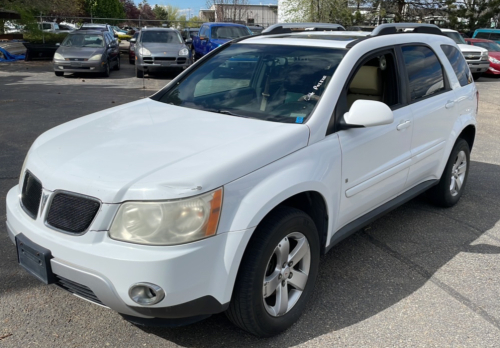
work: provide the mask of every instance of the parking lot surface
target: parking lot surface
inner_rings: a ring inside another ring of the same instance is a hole
[[[56,287],[42,284],[17,265],[16,251],[7,235],[5,224],[5,197],[9,189],[17,183],[22,164],[29,147],[39,134],[57,125],[94,112],[149,96],[167,83],[176,73],[166,74],[137,79],[126,55],[122,55],[122,70],[112,72],[110,79],[88,75],[56,77],[47,61],[0,64],[0,347],[240,347],[287,346],[322,347],[328,346],[355,347],[457,347],[498,347],[500,340],[500,115],[500,79],[482,78],[476,83],[481,95],[476,140],[472,153],[469,179],[462,200],[452,209],[435,208],[423,197],[417,198],[380,219],[335,247],[323,258],[314,297],[300,320],[285,333],[271,339],[258,339],[233,326],[223,314],[215,315],[202,322],[179,328],[146,328],[133,326],[115,312],[82,300]]]

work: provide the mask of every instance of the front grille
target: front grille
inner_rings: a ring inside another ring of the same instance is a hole
[[[468,53],[464,53],[466,60],[480,60],[481,58],[481,53],[479,52],[470,52]]]
[[[105,306],[94,293],[91,289],[86,286],[73,281],[67,279],[55,274],[56,280],[55,284],[60,287],[70,292],[83,298],[98,304]]]
[[[52,227],[65,232],[76,233],[81,233],[87,230],[97,213],[100,207],[100,203],[95,199],[90,197],[65,193],[56,193],[50,204],[49,211],[47,218],[47,224]]]
[[[174,61],[177,59],[174,57],[154,57],[154,60],[157,61]]]
[[[23,184],[21,199],[21,204],[26,213],[31,217],[35,219],[38,213],[42,192],[42,187],[41,182],[28,171],[26,171]]]

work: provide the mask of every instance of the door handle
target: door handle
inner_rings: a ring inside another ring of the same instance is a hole
[[[405,120],[407,121],[402,121],[402,122],[398,124],[397,129],[399,131],[409,127],[411,125],[411,121],[409,120]]]
[[[450,100],[445,104],[445,108],[448,109],[452,108],[455,104],[455,102],[456,101]]]

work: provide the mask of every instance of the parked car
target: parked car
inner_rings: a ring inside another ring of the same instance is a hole
[[[135,32],[131,40],[130,39],[129,54],[129,63],[131,64],[135,64],[135,45],[137,41],[137,39],[139,35],[139,31],[138,31],[136,32]]]
[[[256,35],[262,33],[262,32],[264,29],[264,27],[257,25],[255,26],[247,26],[250,30],[252,33],[252,34]]]
[[[132,37],[132,35],[128,34],[126,30],[123,30],[121,29],[117,26],[112,26],[112,29],[114,33],[119,40],[130,40]]]
[[[482,39],[486,39],[490,40],[495,41],[500,44],[500,29],[476,29],[472,37],[473,38]]]
[[[337,31],[254,36],[226,44],[172,81],[155,95],[65,123],[39,136],[28,151],[18,184],[7,193],[7,231],[18,252],[19,264],[44,283],[53,283],[89,301],[113,309],[132,322],[147,325],[169,319],[169,325],[193,322],[224,311],[233,323],[257,336],[272,336],[290,327],[300,316],[312,296],[322,254],[385,213],[426,191],[434,204],[449,208],[457,203],[465,191],[470,164],[470,152],[475,141],[478,92],[459,47],[434,25],[400,23],[379,25],[369,36]],[[410,26],[424,29],[425,33],[397,33],[398,29]],[[154,29],[141,31],[138,44]]]
[[[449,29],[441,29],[444,34],[454,40],[457,44],[465,58],[468,64],[470,70],[475,80],[479,79],[483,73],[487,71],[490,65],[488,53],[488,50],[478,46],[472,46],[467,44],[465,40],[457,31]]]
[[[216,23],[204,23],[201,27],[198,36],[193,37],[192,46],[192,55],[193,59],[199,59],[211,51],[229,41],[238,38],[252,35],[251,31],[246,26],[232,23]]]
[[[265,33],[269,33],[267,34],[274,33],[292,32],[313,31],[345,31],[344,27],[338,24],[324,23],[278,23],[268,27],[261,32]]]
[[[190,51],[191,53],[192,51],[192,46],[193,38],[198,35],[200,28],[184,28],[181,33],[182,37],[184,40],[186,45]]]
[[[45,32],[54,33],[67,33],[71,32],[76,29],[72,28],[67,28],[69,27],[65,26],[64,25],[62,29],[57,22],[39,22],[38,25],[39,29]]]
[[[489,69],[484,73],[490,75],[500,75],[500,45],[496,42],[491,40],[481,39],[465,39],[468,44],[471,45],[481,47],[488,50],[489,60],[490,64]]]
[[[162,70],[183,69],[191,65],[192,61],[189,50],[182,39],[180,33],[176,30],[168,28],[145,28],[141,30],[135,44],[135,69],[137,78],[142,78],[145,73]]]
[[[109,72],[113,69],[120,70],[120,56],[119,47],[108,32],[104,30],[79,30],[68,34],[54,54],[53,63],[53,68],[56,76],[62,76],[66,73],[76,73],[81,72],[100,73],[107,77],[111,76]]]

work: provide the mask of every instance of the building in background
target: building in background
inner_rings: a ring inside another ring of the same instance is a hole
[[[259,25],[265,27],[278,23],[278,5],[272,4],[260,5],[248,4],[214,4],[208,9],[204,9],[200,10],[199,15],[200,19],[205,22],[229,22],[247,25]]]

